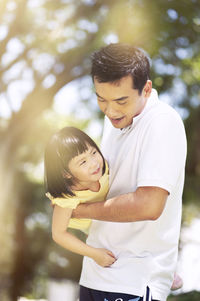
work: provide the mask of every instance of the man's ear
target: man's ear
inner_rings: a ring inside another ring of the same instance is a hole
[[[151,80],[147,80],[147,81],[143,89],[143,94],[145,98],[148,98],[150,96],[152,89],[152,81]]]

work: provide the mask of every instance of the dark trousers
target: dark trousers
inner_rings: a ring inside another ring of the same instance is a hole
[[[142,297],[128,294],[120,293],[106,292],[92,289],[81,286],[80,287],[80,297],[79,301],[160,301],[158,300],[153,300],[150,295],[150,291],[148,287],[147,288],[145,299]]]

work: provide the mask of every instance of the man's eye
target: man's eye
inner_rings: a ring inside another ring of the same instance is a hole
[[[124,101],[123,101],[116,102],[120,105],[124,105],[128,102]]]
[[[98,101],[101,102],[105,102],[105,100],[101,98],[98,98]]]

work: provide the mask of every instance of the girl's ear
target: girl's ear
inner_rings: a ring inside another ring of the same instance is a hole
[[[71,179],[72,177],[72,176],[69,172],[65,171],[63,173],[63,177],[67,179]]]

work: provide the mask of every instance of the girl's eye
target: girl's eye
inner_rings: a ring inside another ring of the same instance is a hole
[[[85,164],[86,162],[86,160],[85,160],[81,162],[80,165],[80,166]]]
[[[96,149],[94,152],[93,150],[93,154],[96,154],[97,153]]]

